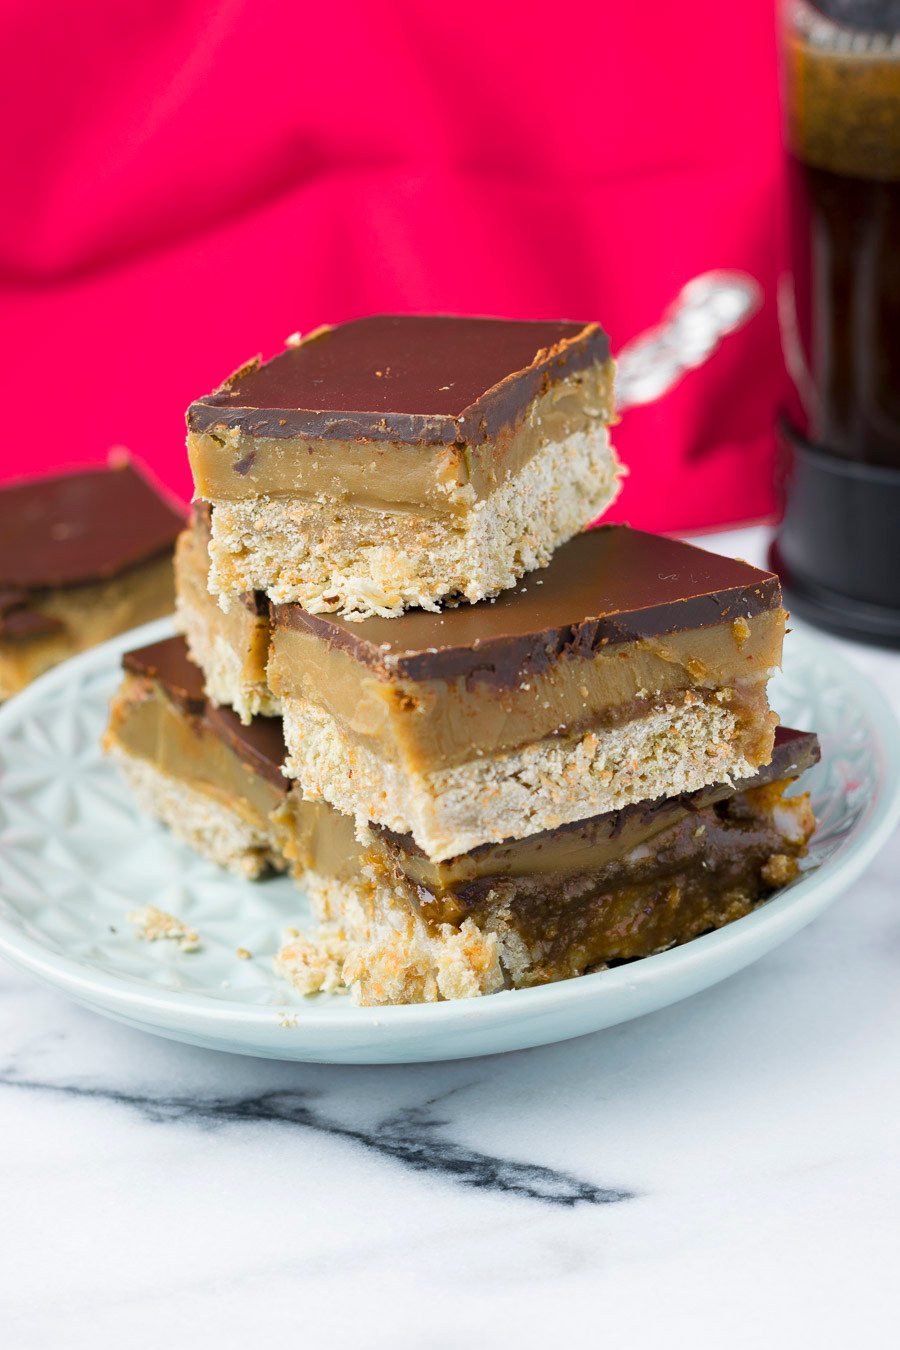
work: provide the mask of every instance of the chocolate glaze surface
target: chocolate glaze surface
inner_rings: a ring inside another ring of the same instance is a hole
[[[192,711],[202,711],[205,704],[203,673],[188,659],[186,641],[179,636],[167,639],[123,653],[122,664],[125,671],[153,681],[161,685],[173,701]]]
[[[282,790],[286,794],[289,788],[289,784],[280,769],[287,752],[282,730],[282,721],[280,717],[255,716],[249,725],[244,725],[230,708],[216,708],[208,704],[204,713],[204,721],[242,760],[252,770]]]
[[[460,676],[504,686],[517,682],[524,675],[545,670],[561,656],[590,656],[600,645],[618,644],[750,617],[781,606],[781,589],[776,575],[695,547],[619,525],[607,525],[584,532],[561,547],[545,569],[530,574],[494,600],[431,612],[410,609],[402,617],[354,622],[331,615],[311,615],[297,605],[272,606],[274,625],[305,629],[346,652],[385,678],[452,679]]]
[[[29,605],[32,592],[14,588],[2,587],[0,591],[0,640],[9,642],[26,641],[33,638],[44,637],[63,631],[64,626],[59,619]]]
[[[412,316],[380,315],[319,330],[266,363],[248,363],[219,390],[191,404],[186,418],[190,432],[212,431],[217,427],[238,428],[250,435],[281,438],[365,439],[435,445],[488,440],[502,427],[513,423],[530,401],[552,383],[609,357],[609,340],[599,325],[569,322],[532,322],[434,315]]]
[[[121,466],[85,471],[7,485],[0,490],[0,587],[6,592],[18,592],[24,597],[31,591],[70,587],[108,580],[171,549],[185,520],[128,461]]]
[[[231,709],[214,707],[205,699],[202,673],[189,659],[184,637],[178,636],[123,654],[123,668],[128,672],[153,681],[161,687],[172,701],[193,715],[200,716],[207,727],[235,753],[253,771],[287,792],[288,784],[280,769],[286,754],[281,718],[257,717],[246,727]]]

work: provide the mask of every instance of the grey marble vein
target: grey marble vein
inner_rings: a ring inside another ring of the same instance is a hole
[[[562,1170],[485,1153],[446,1138],[441,1132],[449,1122],[432,1114],[436,1099],[422,1105],[405,1108],[380,1120],[372,1129],[349,1126],[320,1112],[314,1104],[314,1093],[301,1089],[274,1090],[250,1095],[190,1097],[120,1091],[110,1087],[47,1083],[0,1072],[0,1087],[77,1099],[117,1104],[138,1112],[144,1119],[155,1122],[191,1122],[214,1128],[256,1121],[300,1128],[346,1140],[414,1171],[433,1174],[458,1185],[563,1206],[617,1204],[637,1197],[637,1192],[626,1188],[601,1186]]]

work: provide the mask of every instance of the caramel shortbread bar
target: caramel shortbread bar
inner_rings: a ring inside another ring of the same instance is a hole
[[[343,935],[341,977],[363,1004],[404,1003],[466,997],[554,981],[661,951],[734,921],[796,877],[815,823],[807,794],[786,797],[788,785],[819,757],[815,735],[779,728],[771,763],[747,781],[639,804],[527,838],[482,847],[442,863],[431,862],[410,838],[377,828],[371,831],[361,876],[332,897],[331,924],[317,935],[292,939],[279,954],[278,966],[304,993],[310,986],[310,972],[326,967],[335,953],[333,932]]]
[[[184,515],[163,497],[126,458],[107,467],[7,485],[0,489],[0,699],[11,696],[57,662],[139,624],[169,613],[173,606],[172,552]]]
[[[267,680],[281,702],[289,754],[286,766],[310,799],[325,798],[341,811],[411,836],[432,861],[453,857],[487,842],[525,836],[628,805],[750,775],[771,755],[775,719],[767,703],[766,683],[780,659],[785,619],[777,576],[684,544],[618,526],[604,526],[577,536],[558,551],[549,567],[488,604],[353,623],[336,616],[312,615],[298,606],[275,606]]]
[[[229,710],[214,707],[205,697],[201,672],[190,662],[184,640],[178,636],[125,654],[123,683],[113,701],[104,747],[120,766],[142,809],[167,824],[179,838],[208,859],[242,876],[256,878],[269,869],[290,870],[320,899],[320,911],[326,906],[333,887],[358,872],[358,851],[350,820],[322,804],[302,802],[280,772],[285,750],[279,718],[257,718],[246,726]]]
[[[227,612],[222,610],[208,589],[211,508],[207,502],[194,503],[190,523],[179,538],[175,553],[176,603],[177,623],[186,640],[190,657],[204,673],[206,695],[214,705],[232,707],[246,724],[257,714],[275,716],[281,711],[266,682],[266,665],[269,639],[268,602],[260,593],[243,593]]]
[[[554,549],[603,512],[617,493],[620,471],[606,430],[613,416],[613,371],[607,337],[596,324],[515,321],[441,316],[377,316],[318,330],[267,363],[250,362],[213,394],[195,401],[188,410],[188,446],[197,496],[213,503],[210,587],[226,604],[246,592],[263,591],[278,602],[298,602],[313,613],[338,612],[349,617],[396,616],[409,606],[434,610],[448,596],[475,602],[513,585],[523,574],[546,564]]]

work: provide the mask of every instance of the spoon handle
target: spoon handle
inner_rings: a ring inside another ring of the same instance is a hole
[[[715,270],[698,276],[685,285],[658,326],[644,332],[623,347],[617,356],[616,399],[619,410],[654,402],[675,386],[685,373],[702,365],[716,350],[725,336],[741,328],[758,310],[762,302],[762,289],[751,276],[735,271]]]

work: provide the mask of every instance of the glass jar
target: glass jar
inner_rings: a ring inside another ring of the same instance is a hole
[[[783,582],[788,606],[802,617],[850,636],[900,646],[900,0],[781,0],[781,37],[791,268],[778,293],[783,345],[793,390],[781,428],[784,514],[770,557]]]
[[[799,400],[800,432],[825,451],[868,463],[900,467],[900,0],[786,0],[782,7],[782,50],[786,138],[788,157],[792,293],[782,311],[786,358]]]

